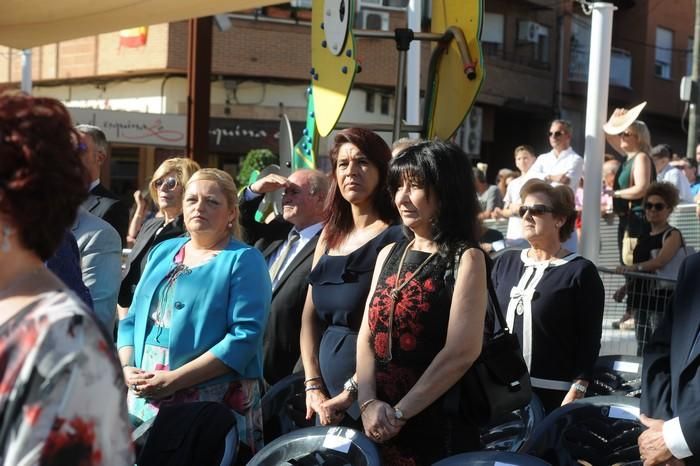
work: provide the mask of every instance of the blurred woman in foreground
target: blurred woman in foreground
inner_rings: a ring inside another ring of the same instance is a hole
[[[0,256],[3,265],[0,269],[0,410],[0,463],[8,465],[29,464],[51,464],[74,465],[93,464],[132,465],[133,457],[121,371],[111,343],[84,304],[73,294],[43,264],[55,251],[74,220],[78,209],[87,192],[80,155],[79,137],[64,106],[54,99],[18,96],[0,96]]]

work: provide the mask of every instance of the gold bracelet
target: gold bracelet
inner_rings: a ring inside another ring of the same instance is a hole
[[[371,398],[365,401],[361,404],[359,409],[361,414],[366,410],[369,405],[378,400],[374,398]]]

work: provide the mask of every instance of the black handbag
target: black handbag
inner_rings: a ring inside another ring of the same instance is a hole
[[[532,394],[529,374],[517,336],[510,333],[507,323],[501,311],[489,273],[487,273],[487,284],[489,296],[489,308],[486,319],[486,327],[490,329],[492,316],[498,321],[499,329],[495,332],[485,332],[483,347],[480,355],[464,375],[444,396],[443,406],[447,414],[463,417],[473,424],[488,425],[506,414],[524,407],[529,404]],[[453,289],[460,253],[453,267],[452,277],[446,277],[446,283],[451,283]]]

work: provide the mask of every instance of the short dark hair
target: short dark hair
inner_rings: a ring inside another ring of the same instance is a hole
[[[569,120],[561,119],[555,119],[550,122],[550,127],[554,124],[558,124],[563,125],[567,133],[571,135],[573,130],[573,126],[571,122]]]
[[[87,195],[83,165],[80,159],[79,135],[73,127],[69,113],[63,105],[56,99],[17,95],[0,95],[0,193],[0,211],[8,217],[17,231],[17,236],[22,245],[35,253],[44,261],[52,256],[62,240],[66,231],[73,223],[80,205]]]
[[[550,200],[553,211],[552,216],[563,218],[564,222],[559,230],[559,240],[563,243],[570,237],[574,230],[576,215],[574,195],[572,191],[569,187],[561,185],[554,187],[544,181],[537,179],[531,179],[524,184],[520,193],[521,201],[524,202],[525,198],[529,195],[538,193],[543,194]]]
[[[651,182],[647,188],[644,198],[645,203],[649,196],[655,195],[661,197],[670,209],[673,210],[680,202],[679,190],[672,183],[666,182]]]
[[[477,198],[470,159],[456,144],[434,140],[418,144],[404,149],[402,153],[391,161],[388,180],[390,192],[395,193],[405,180],[415,181],[426,189],[428,196],[437,196],[438,212],[433,224],[434,239],[442,253],[447,254],[462,245],[477,245],[480,234],[480,224],[477,219],[480,208]]]
[[[392,199],[386,184],[387,180],[388,166],[391,159],[391,151],[385,141],[375,133],[367,129],[361,128],[348,128],[337,133],[334,139],[334,144],[329,153],[332,167],[330,175],[330,182],[329,193],[326,199],[324,235],[329,249],[338,246],[354,228],[351,207],[348,201],[343,198],[337,183],[336,170],[340,147],[346,143],[352,144],[360,150],[378,170],[379,174],[378,184],[373,195],[373,206],[380,219],[387,223],[392,224],[397,221],[398,215]]]

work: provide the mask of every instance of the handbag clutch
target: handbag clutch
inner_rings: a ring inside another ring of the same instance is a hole
[[[490,276],[487,274],[490,313],[498,322],[500,328],[495,334],[485,336],[481,354],[458,382],[445,394],[444,407],[448,414],[459,415],[480,425],[490,424],[506,414],[524,407],[531,401],[532,393],[528,371],[517,336],[510,333],[506,320],[501,311]],[[453,284],[456,276],[457,259],[454,274],[451,279]],[[491,319],[487,311],[487,322]]]

